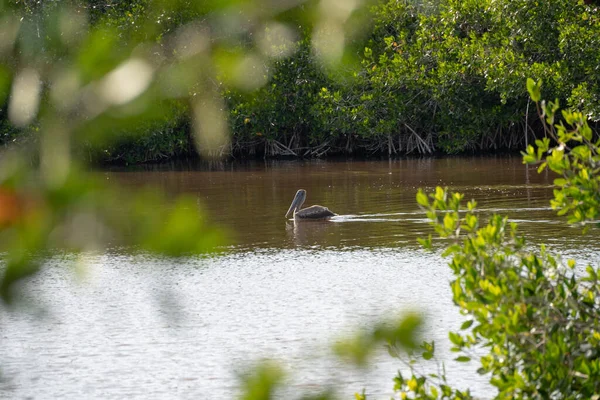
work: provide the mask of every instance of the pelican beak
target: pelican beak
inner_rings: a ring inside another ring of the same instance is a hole
[[[302,190],[299,190],[296,194],[290,206],[290,207],[285,215],[286,219],[292,212],[296,210],[302,205],[304,198],[303,199],[303,194],[304,194]]]

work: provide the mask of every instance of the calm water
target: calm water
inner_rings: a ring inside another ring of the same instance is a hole
[[[414,199],[418,187],[431,190],[437,185],[446,186],[478,201],[483,218],[497,211],[517,221],[532,246],[546,241],[557,253],[585,262],[597,262],[600,251],[593,234],[585,236],[556,217],[548,207],[552,178],[528,169],[516,158],[464,158],[358,162],[287,162],[165,167],[103,172],[107,179],[132,187],[154,185],[169,193],[194,195],[213,221],[231,231],[233,243],[223,255],[176,261],[131,255],[116,247],[104,254],[88,254],[77,260],[57,257],[26,287],[32,306],[24,311],[0,314],[1,343],[0,350],[0,398],[193,398],[230,399],[238,393],[237,375],[255,360],[267,357],[278,359],[288,372],[288,388],[280,398],[297,398],[300,393],[333,384],[344,399],[363,388],[375,398],[390,398],[392,379],[402,364],[383,353],[376,356],[370,368],[362,370],[344,366],[329,353],[330,343],[376,322],[414,309],[428,321],[422,338],[437,340],[440,360],[451,360],[446,338],[448,329],[456,329],[462,320],[451,300],[449,270],[438,254],[423,252],[416,244],[416,237],[429,233],[429,228]],[[322,204],[340,215],[327,223],[292,224],[283,217],[298,187],[308,190],[307,205]],[[481,398],[493,397],[485,378],[473,373],[477,366],[450,363],[446,362],[450,381],[462,388],[470,387]]]

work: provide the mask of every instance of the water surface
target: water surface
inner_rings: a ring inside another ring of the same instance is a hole
[[[299,246],[316,246],[320,248],[383,248],[416,245],[416,238],[430,231],[423,214],[416,204],[415,197],[418,187],[431,192],[439,185],[463,193],[466,200],[476,199],[484,217],[496,213],[506,214],[522,225],[524,234],[531,238],[533,242],[543,242],[565,236],[579,244],[587,244],[591,239],[581,236],[579,229],[571,228],[549,208],[549,200],[552,196],[552,176],[537,173],[535,168],[524,166],[520,157],[463,157],[435,159],[409,159],[385,161],[278,161],[224,164],[218,163],[200,170],[196,164],[179,166],[179,170],[164,170],[164,166],[141,168],[137,171],[106,172],[107,178],[117,180],[129,186],[154,185],[169,193],[186,193],[197,197],[199,204],[205,208],[213,221],[230,229],[234,234],[234,242],[239,250],[255,250],[259,248],[295,248]],[[286,222],[284,216],[298,188],[306,189],[308,194],[304,207],[315,204],[326,206],[340,215],[329,224],[295,225]],[[573,243],[569,242],[564,248],[573,248]]]
[[[171,194],[187,194],[195,197],[212,221],[231,231],[234,243],[221,255],[173,260],[131,254],[127,249],[113,248],[105,254],[87,254],[78,259],[56,256],[25,288],[33,306],[25,311],[1,313],[0,397],[48,399],[192,398],[231,399],[238,393],[237,375],[255,360],[267,357],[278,359],[289,373],[288,388],[279,397],[296,399],[300,393],[333,384],[344,399],[365,388],[372,398],[387,399],[392,393],[392,378],[403,365],[383,352],[375,357],[370,368],[362,370],[342,365],[328,350],[333,341],[382,319],[397,316],[408,309],[422,314],[427,320],[423,338],[437,340],[440,359],[447,361],[449,379],[461,388],[470,388],[483,399],[494,396],[485,379],[475,373],[477,366],[452,363],[446,331],[458,328],[463,320],[452,303],[448,282],[452,277],[439,253],[422,252],[415,240],[431,231],[415,202],[417,187],[432,191],[437,185],[464,192],[465,198],[478,200],[482,218],[500,212],[517,221],[532,247],[545,242],[560,254],[595,263],[600,251],[592,235],[582,236],[579,229],[568,226],[548,208],[553,177],[525,168],[518,157],[386,160],[384,161],[307,161],[165,166],[100,172],[108,179],[132,188],[154,185]],[[340,214],[328,223],[294,224],[283,217],[298,187],[308,190],[307,205],[322,204]]]

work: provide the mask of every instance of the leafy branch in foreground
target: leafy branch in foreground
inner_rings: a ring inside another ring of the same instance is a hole
[[[553,181],[557,187],[554,192],[554,198],[551,202],[552,209],[558,210],[559,215],[568,215],[568,223],[599,224],[598,216],[600,209],[600,139],[591,129],[584,114],[576,111],[562,110],[562,120],[558,120],[559,101],[549,102],[541,101],[541,82],[535,82],[530,78],[526,84],[531,97],[536,103],[547,137],[535,141],[537,148],[530,145],[523,154],[524,162],[530,164],[539,164],[538,172],[548,168],[561,176]],[[550,138],[555,143],[552,147]]]
[[[417,202],[426,212],[437,234],[452,241],[443,254],[452,257],[450,265],[455,277],[451,284],[453,300],[467,320],[462,327],[465,332],[449,332],[454,351],[461,354],[456,361],[469,361],[469,352],[487,350],[487,354],[480,357],[479,374],[489,374],[491,383],[499,390],[496,398],[556,398],[567,399],[600,398],[600,284],[597,267],[587,266],[585,271],[577,267],[572,259],[564,262],[549,253],[543,244],[538,252],[531,252],[525,246],[525,239],[517,233],[517,223],[510,223],[505,216],[495,215],[484,225],[475,213],[476,202],[470,201],[465,210],[462,205],[463,195],[437,187],[435,193],[427,195],[420,190],[417,195]],[[563,121],[555,123],[558,102],[541,102],[540,84],[530,79],[526,84],[531,97],[535,101],[548,137],[536,141],[537,149],[529,145],[523,157],[525,163],[540,165],[538,171],[548,168],[562,176],[554,181],[556,187],[551,205],[562,215],[568,214],[570,223],[597,223],[600,195],[599,187],[600,173],[599,140],[594,140],[594,135],[582,113],[562,110]],[[431,236],[420,241],[425,247],[432,248]],[[415,398],[431,398],[415,392]],[[555,148],[550,146],[550,138],[556,142]]]
[[[468,319],[463,326],[464,332],[450,332],[449,336],[453,346],[452,350],[461,355],[457,361],[467,361],[472,353],[488,349],[487,354],[480,357],[479,374],[490,374],[490,381],[499,391],[497,398],[548,398],[560,394],[564,398],[590,398],[600,392],[600,283],[596,269],[588,266],[585,274],[575,268],[575,263],[571,260],[565,265],[541,247],[538,254],[525,249],[525,239],[517,234],[517,224],[509,222],[507,216],[493,215],[487,224],[483,224],[475,213],[475,202],[470,202],[466,210],[461,206],[462,194],[450,193],[438,186],[435,193],[428,195],[419,190],[417,200],[427,213],[436,231],[441,237],[454,240],[443,254],[452,257],[450,265],[455,277],[451,284],[453,300]],[[431,247],[430,238],[422,243]]]

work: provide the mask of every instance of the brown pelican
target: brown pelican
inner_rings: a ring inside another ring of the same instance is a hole
[[[331,211],[326,207],[318,205],[314,205],[304,209],[300,210],[300,208],[305,201],[306,197],[306,190],[302,189],[299,189],[296,194],[292,202],[290,207],[285,216],[287,218],[292,211],[293,213],[294,220],[324,220],[328,219],[333,216],[338,215]]]

